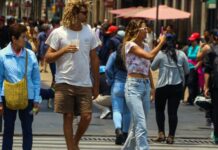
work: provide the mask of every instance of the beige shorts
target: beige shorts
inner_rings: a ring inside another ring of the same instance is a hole
[[[111,100],[111,96],[109,95],[100,95],[94,100],[97,104],[107,107],[111,107],[112,105]]]
[[[55,112],[60,113],[72,113],[75,115],[77,115],[81,113],[91,113],[92,111],[92,88],[90,87],[83,87],[75,86],[63,83],[60,83],[55,85],[55,99],[54,103],[55,107]]]

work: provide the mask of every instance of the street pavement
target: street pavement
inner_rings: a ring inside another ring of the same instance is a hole
[[[103,138],[95,137],[90,137],[85,136],[80,143],[80,149],[83,150],[120,150],[122,146],[118,146],[114,144],[114,138],[108,137]],[[33,150],[67,150],[66,145],[63,136],[34,136],[34,139]],[[218,148],[211,144],[186,144],[183,140],[183,144],[177,141],[174,145],[169,145],[161,143],[161,144],[150,142],[150,146],[151,150],[217,150]],[[15,135],[14,140],[13,150],[21,150],[22,148],[22,137],[20,136],[16,136]],[[2,140],[1,137],[0,140]]]
[[[174,145],[160,144],[155,143],[151,140],[156,137],[157,133],[157,126],[155,120],[154,106],[152,103],[150,113],[148,121],[148,129],[149,141],[152,150],[213,150],[218,149],[218,146],[213,145],[210,139],[211,128],[206,126],[205,119],[205,114],[196,107],[191,106],[187,106],[181,103],[178,114],[179,118],[179,121],[177,129],[176,137]],[[62,128],[62,115],[53,112],[53,110],[47,108],[47,101],[43,101],[41,108],[41,112],[35,117],[33,125],[34,142],[33,149],[36,150],[65,150],[66,148]],[[100,114],[96,108],[93,108],[93,118],[89,128],[82,140],[80,144],[81,150],[118,150],[122,147],[114,145],[114,141],[115,137],[113,122],[110,115],[108,119],[102,120],[98,118]],[[20,150],[22,145],[21,135],[22,131],[19,119],[17,119],[16,122],[14,144],[14,150]],[[48,88],[51,81],[51,77],[49,73],[42,73],[42,88]],[[78,122],[79,118],[75,118],[73,123],[76,129]],[[166,135],[168,132],[168,121],[166,116]]]

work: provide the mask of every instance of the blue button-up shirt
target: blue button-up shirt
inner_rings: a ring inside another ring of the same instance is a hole
[[[27,51],[28,53],[28,60],[27,75],[28,95],[28,99],[30,100],[34,100],[34,102],[41,102],[40,91],[40,73],[38,63],[35,54],[31,50],[25,49],[22,50],[20,55],[18,56],[16,55],[12,49],[11,43],[6,47],[0,51],[0,90],[1,94],[0,98],[0,102],[2,102],[1,96],[4,96],[4,89],[3,84],[4,80],[6,80],[12,83],[15,83],[23,79],[25,73],[26,53]]]
[[[118,82],[125,83],[126,81],[127,75],[127,71],[123,71],[117,68],[115,62],[117,53],[115,52],[117,51],[114,52],[110,55],[107,63],[106,66],[105,74],[107,79],[107,83],[110,85],[112,85],[115,83],[113,82]]]

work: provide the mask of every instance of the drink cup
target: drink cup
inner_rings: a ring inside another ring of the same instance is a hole
[[[72,40],[71,44],[77,46],[75,47],[79,50],[80,41],[77,39],[73,39],[75,40]]]

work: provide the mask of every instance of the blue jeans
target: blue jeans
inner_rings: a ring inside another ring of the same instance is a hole
[[[113,120],[115,128],[115,129],[120,128],[122,128],[122,130],[124,133],[128,133],[129,128],[130,124],[130,113],[126,104],[125,95],[124,93],[125,83],[121,82],[115,81],[113,85],[111,90],[112,102],[113,116]]]
[[[22,130],[23,138],[23,150],[31,150],[32,148],[32,140],[33,142],[32,133],[32,129],[33,115],[30,114],[31,109],[32,111],[33,105],[33,101],[29,101],[29,104],[27,108],[23,110],[19,110],[19,117],[21,121]],[[13,148],[13,143],[14,127],[16,118],[17,110],[11,110],[6,107],[5,102],[4,103],[4,112],[3,116],[4,120],[4,128],[2,150],[12,150]]]
[[[131,113],[132,117],[132,125],[133,125],[126,141],[122,149],[125,150],[149,150],[149,147],[147,139],[147,119],[150,108],[150,81],[147,79],[132,78],[128,78],[126,82],[125,89],[125,94],[127,105]]]

